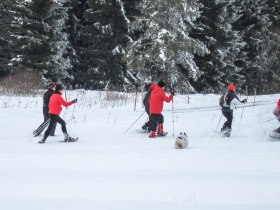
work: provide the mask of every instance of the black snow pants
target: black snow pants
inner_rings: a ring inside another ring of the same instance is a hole
[[[222,130],[229,129],[231,130],[232,123],[233,117],[233,110],[229,109],[222,109],[222,113],[226,118],[227,120],[224,124],[222,128]]]
[[[150,114],[149,121],[149,126],[148,130],[149,132],[152,131],[156,131],[157,125],[158,124],[163,124],[164,120],[164,118],[162,114]]]
[[[50,134],[53,128],[56,124],[57,123],[58,123],[62,126],[61,127],[63,133],[67,133],[66,125],[65,121],[62,118],[61,119],[59,115],[51,114],[49,114],[50,120],[49,126],[48,127],[44,134],[44,139],[46,139]]]
[[[47,121],[50,117],[48,112],[49,110],[47,106],[45,105],[44,104],[43,108],[44,122]],[[51,130],[49,135],[52,136],[56,135],[55,134],[56,124],[58,123],[55,123],[52,129],[53,130]]]

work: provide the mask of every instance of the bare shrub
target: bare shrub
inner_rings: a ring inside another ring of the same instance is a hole
[[[27,71],[22,71],[14,73],[8,76],[1,79],[0,82],[0,95],[6,95],[25,96],[32,96],[37,95],[39,90],[42,86],[41,78],[40,77],[39,73],[36,72],[31,70],[25,70]]]

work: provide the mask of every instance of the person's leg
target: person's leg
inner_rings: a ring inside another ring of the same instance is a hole
[[[68,132],[67,134],[66,124],[64,120],[59,116],[57,118],[57,124],[58,122],[61,126],[62,131],[64,135],[65,140],[67,141],[69,137]]]
[[[157,119],[157,115],[153,114],[151,114],[149,120],[149,128],[148,130],[150,133],[149,137],[151,138],[155,138],[156,136]]]
[[[158,119],[157,134],[159,134],[160,135],[164,133],[163,130],[163,128],[164,118],[162,114],[160,114],[158,115]]]
[[[229,124],[227,123],[229,123],[228,120],[228,113],[230,112],[222,110],[222,113],[227,120],[225,122],[222,128],[221,127],[221,131],[222,131],[226,130]]]
[[[58,115],[49,114],[51,115],[49,115],[50,119],[50,122],[48,127],[44,134],[43,138],[38,142],[40,143],[44,143],[49,135],[53,127],[57,120]]]
[[[50,136],[55,136],[55,133],[57,122],[53,125],[51,132],[50,131]]]
[[[233,118],[233,110],[230,110],[232,111],[228,113],[228,121],[227,119],[228,123],[228,129],[232,130],[231,129]]]
[[[148,121],[146,121],[142,127],[143,130],[147,130],[149,126],[149,112],[146,111],[146,112],[148,115]]]

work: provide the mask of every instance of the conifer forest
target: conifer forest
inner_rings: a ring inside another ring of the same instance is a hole
[[[228,83],[234,83],[240,91],[245,91],[247,86],[249,94],[266,94],[279,92],[280,86],[280,0],[1,0],[0,7],[0,84],[11,80],[13,84],[28,82],[31,87],[34,83],[45,84],[51,81],[60,82],[72,89],[76,89],[132,91],[143,88],[146,84],[163,80],[168,84],[169,88],[175,88],[176,92],[217,93],[223,91]]]

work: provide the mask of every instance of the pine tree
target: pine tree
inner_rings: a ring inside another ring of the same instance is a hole
[[[201,72],[198,80],[194,84],[197,90],[197,91],[210,92],[222,91],[228,83],[243,84],[243,79],[241,74],[240,76],[240,69],[236,64],[239,59],[238,55],[241,49],[244,45],[238,31],[233,29],[233,25],[240,17],[236,8],[232,1],[217,1],[213,0],[211,1],[200,1],[204,5],[201,9],[202,13],[200,17],[197,19],[196,26],[191,32],[191,36],[198,39],[207,45],[210,53],[203,56],[195,55],[195,61]]]
[[[61,81],[67,84],[74,80],[71,71],[72,67],[70,57],[71,48],[68,37],[69,36],[66,30],[66,23],[68,19],[68,8],[66,4],[68,0],[60,0],[60,1],[52,3],[49,9],[47,18],[45,21],[51,29],[50,46],[50,68],[45,72],[44,76],[45,78],[57,81]]]
[[[242,37],[245,44],[240,53],[240,59],[237,65],[242,69],[241,73],[245,76],[246,84],[249,88],[249,92],[253,93],[256,89],[258,93],[262,93],[264,89],[264,74],[262,54],[263,35],[268,31],[268,27],[272,24],[269,20],[269,15],[267,11],[267,0],[235,0],[235,4],[239,11],[241,16],[238,21],[234,25],[234,29],[239,31]]]
[[[133,30],[141,32],[140,38],[132,40],[127,50],[126,59],[128,63],[130,75],[141,82],[145,82],[146,80],[155,81],[163,79],[173,84],[178,84],[178,89],[185,90],[189,85],[189,80],[191,79],[195,80],[197,77],[198,69],[193,60],[193,54],[205,54],[207,51],[203,43],[189,37],[188,33],[194,24],[194,20],[199,16],[199,5],[194,1],[187,2],[182,0],[176,0],[172,1],[168,0],[156,0],[154,1],[150,0],[148,1],[142,1],[139,5],[139,10],[141,10],[141,16],[130,24],[132,29]]]
[[[14,1],[7,0],[3,0],[0,5],[0,20],[1,24],[0,27],[0,77],[7,75],[11,72],[11,64],[10,62],[12,58],[12,50],[9,43],[10,37],[10,31],[11,23],[15,20],[14,17],[14,12],[13,8],[17,1],[13,0]]]

